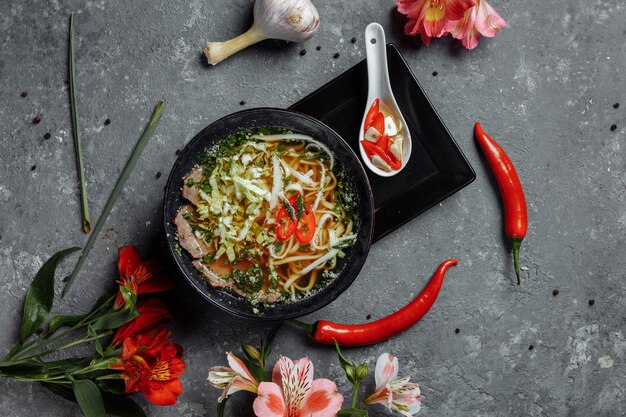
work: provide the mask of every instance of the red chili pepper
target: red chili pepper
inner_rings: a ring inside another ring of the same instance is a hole
[[[373,102],[366,116],[364,124],[364,133],[372,123],[374,119],[379,112],[379,100],[377,97]]]
[[[513,242],[514,261],[514,265],[518,286],[520,283],[519,253],[522,240],[526,235],[528,227],[528,221],[527,206],[524,191],[515,168],[509,157],[501,146],[483,130],[478,121],[475,126],[475,135],[487,159],[489,165],[495,177],[499,187],[504,207],[505,227],[505,232],[507,236],[512,238]]]
[[[392,169],[397,170],[402,167],[402,163],[392,154],[383,150],[375,144],[366,140],[362,140],[361,143],[368,157],[371,158],[375,155],[377,155],[387,163]]]
[[[376,143],[377,146],[384,151],[389,154],[392,155],[390,151],[389,150],[389,144],[390,140],[388,135],[383,133]]]
[[[310,243],[314,236],[316,227],[316,221],[314,212],[310,203],[306,202],[304,208],[304,212],[301,217],[297,224],[297,228],[295,232],[298,241],[301,245],[305,245]]]
[[[313,325],[294,321],[292,322],[306,329],[310,337],[318,343],[327,344],[334,344],[335,340],[340,346],[360,346],[374,344],[384,341],[406,330],[416,324],[429,310],[435,301],[443,282],[446,271],[452,266],[457,264],[456,259],[450,259],[443,262],[438,268],[429,282],[420,294],[406,306],[391,315],[372,322],[360,324],[340,324],[323,320],[317,321]]]
[[[296,230],[296,224],[291,218],[286,209],[283,206],[279,211],[277,215],[276,222],[276,236],[279,241],[283,242],[289,239]]]
[[[367,128],[372,127],[376,130],[381,134],[383,134],[385,130],[385,127],[384,116],[382,112],[379,112],[374,118],[370,125],[367,126],[366,130],[367,132]]]

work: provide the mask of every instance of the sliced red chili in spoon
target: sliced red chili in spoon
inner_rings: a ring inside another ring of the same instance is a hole
[[[374,120],[374,119],[379,112],[379,100],[377,97],[373,102],[366,116],[364,124],[364,132],[367,131],[367,130]]]
[[[393,156],[390,152],[386,152],[377,145],[366,140],[362,140],[361,143],[368,157],[371,158],[375,155],[377,155],[387,163],[392,169],[397,170],[402,167],[402,162]]]

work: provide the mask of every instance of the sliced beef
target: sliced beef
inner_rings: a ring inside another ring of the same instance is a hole
[[[196,237],[189,222],[184,218],[184,214],[193,212],[191,206],[186,205],[180,208],[174,220],[174,224],[176,225],[177,229],[178,240],[181,247],[188,251],[194,258],[202,258],[210,252],[208,247],[204,240]]]
[[[196,167],[185,176],[183,180],[182,196],[187,200],[193,204],[197,206],[201,199],[198,193],[199,188],[197,184],[201,182],[202,178],[203,168],[201,167]],[[193,185],[188,186],[189,180],[192,180]]]

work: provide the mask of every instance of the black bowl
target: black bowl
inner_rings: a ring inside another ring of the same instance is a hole
[[[373,234],[374,208],[373,196],[366,173],[357,156],[339,135],[323,123],[309,116],[290,110],[270,108],[255,108],[231,114],[211,124],[195,136],[181,152],[170,173],[165,191],[164,206],[164,219],[166,235],[169,249],[176,263],[187,280],[203,297],[221,309],[240,317],[267,320],[282,320],[305,315],[319,309],[331,302],[350,286],[362,268],[370,248]],[[176,238],[176,228],[173,221],[179,208],[186,203],[181,194],[183,177],[199,162],[205,150],[239,130],[260,127],[286,128],[296,133],[308,134],[328,146],[335,155],[337,168],[344,171],[352,182],[359,200],[357,205],[360,221],[357,240],[354,246],[346,251],[346,256],[337,263],[338,276],[325,287],[297,301],[276,303],[268,306],[253,306],[245,299],[227,291],[210,287],[192,264],[192,257],[184,250],[179,254],[175,248]]]

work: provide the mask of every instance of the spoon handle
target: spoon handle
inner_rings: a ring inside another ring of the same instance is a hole
[[[391,91],[387,63],[386,42],[384,30],[380,24],[376,23],[371,23],[366,27],[365,34],[366,49],[368,76],[368,103],[377,98]]]

